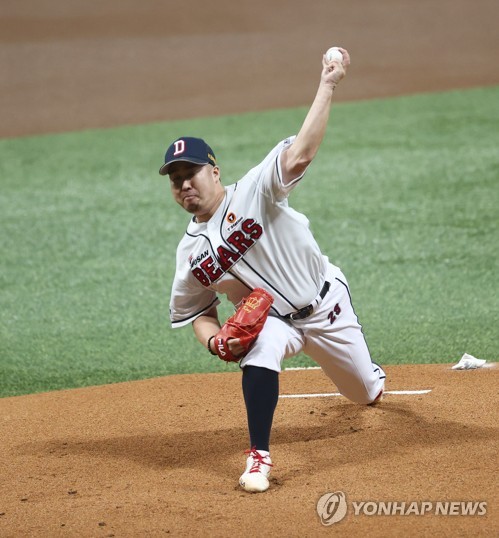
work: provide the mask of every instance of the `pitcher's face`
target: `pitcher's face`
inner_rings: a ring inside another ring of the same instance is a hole
[[[220,171],[218,166],[206,165],[200,165],[184,161],[179,161],[172,164],[169,169],[170,186],[172,194],[176,202],[183,207],[186,211],[195,215],[198,222],[204,222],[210,219],[215,212],[225,195],[225,191],[220,181]]]

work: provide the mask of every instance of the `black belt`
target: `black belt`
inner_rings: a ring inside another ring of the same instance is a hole
[[[304,319],[308,317],[312,314],[315,306],[311,304],[295,312],[283,316],[284,319],[290,319],[294,321]],[[321,290],[319,295],[321,300],[325,297],[329,290],[331,285],[327,280],[325,282]]]

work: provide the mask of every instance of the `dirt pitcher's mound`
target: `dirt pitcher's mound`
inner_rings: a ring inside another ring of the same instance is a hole
[[[388,391],[431,390],[421,394],[387,394],[380,406],[358,406],[339,396],[280,398],[272,441],[273,473],[269,492],[253,495],[241,491],[236,483],[244,465],[244,450],[248,447],[244,407],[240,391],[240,373],[174,376],[145,381],[0,399],[0,454],[2,484],[0,496],[0,536],[130,536],[250,536],[256,535],[296,536],[330,535],[332,529],[322,524],[315,506],[324,493],[342,492],[346,497],[349,512],[339,524],[341,531],[351,536],[424,535],[454,536],[499,534],[497,510],[498,367],[465,372],[451,370],[449,365],[387,366]],[[320,370],[282,372],[281,395],[332,393],[336,389]],[[378,503],[416,503],[409,515],[377,515]],[[421,503],[432,505],[420,516]],[[368,503],[363,511],[358,508],[361,501]],[[438,514],[434,512],[438,502],[443,503]],[[477,515],[462,515],[463,510]]]

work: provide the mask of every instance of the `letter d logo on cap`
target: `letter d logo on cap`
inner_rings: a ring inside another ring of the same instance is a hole
[[[185,152],[185,141],[181,139],[174,142],[174,144],[175,150],[173,155],[176,156]]]

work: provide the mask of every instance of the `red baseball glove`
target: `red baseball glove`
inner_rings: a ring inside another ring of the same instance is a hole
[[[215,337],[215,349],[218,356],[223,360],[229,362],[237,362],[246,355],[249,350],[263,328],[273,301],[273,297],[265,290],[260,288],[255,288],[241,303],[234,315],[227,320]],[[240,339],[240,344],[245,350],[239,355],[234,357],[227,344],[228,339]]]

